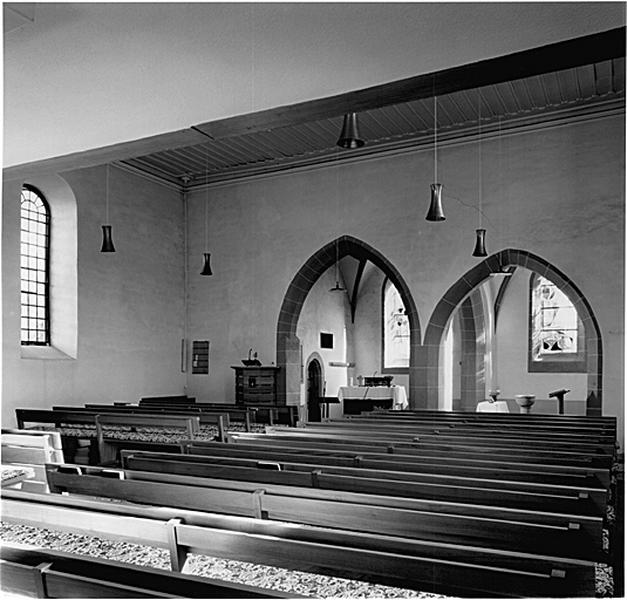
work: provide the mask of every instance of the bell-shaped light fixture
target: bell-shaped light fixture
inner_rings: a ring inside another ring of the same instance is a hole
[[[476,229],[476,237],[475,246],[471,256],[480,257],[486,257],[487,255],[485,244],[485,239],[486,229]]]
[[[434,94],[434,177],[435,183],[431,183],[431,199],[429,209],[425,219],[428,221],[436,222],[445,220],[446,218],[443,212],[442,203],[442,185],[437,182],[438,177],[437,140],[437,98]]]
[[[115,248],[112,241],[111,224],[106,225],[101,225],[103,237],[100,253],[115,253]],[[106,165],[105,188],[105,222],[109,224],[109,164]]]
[[[446,218],[443,212],[441,194],[442,196],[442,185],[439,183],[433,183],[431,186],[431,200],[429,209],[425,219],[428,221],[442,221]]]
[[[103,237],[102,244],[100,252],[104,253],[107,252],[115,252],[115,248],[113,244],[111,232],[111,225],[102,225],[102,231]]]
[[[204,240],[205,248],[209,248],[208,241],[208,216],[209,194],[209,189],[207,186],[206,191],[206,196],[204,206]],[[204,256],[204,264],[200,275],[205,276],[212,276],[213,274],[210,263],[211,254],[205,251]],[[205,169],[205,185],[207,184],[208,176],[209,153],[207,147]]]
[[[204,265],[202,271],[199,273],[204,276],[209,276],[213,275],[210,263],[210,259],[211,255],[210,253],[204,253]]]
[[[365,141],[360,136],[358,128],[357,115],[354,111],[349,113],[345,114],[341,133],[337,143],[338,146],[345,149],[354,149],[359,148],[365,145]]]

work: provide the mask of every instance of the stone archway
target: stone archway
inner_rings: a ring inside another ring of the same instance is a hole
[[[425,332],[424,344],[420,351],[419,365],[424,375],[418,394],[420,405],[429,408],[437,408],[439,391],[439,349],[447,323],[453,311],[464,299],[492,273],[499,272],[502,267],[519,266],[549,278],[560,289],[566,294],[577,310],[584,325],[586,344],[587,387],[586,414],[592,416],[600,416],[602,412],[602,343],[600,329],[596,318],[588,301],[575,284],[563,273],[544,259],[525,250],[505,249],[487,258],[465,274],[450,287],[434,309]]]
[[[278,397],[289,405],[298,405],[300,400],[300,341],[296,334],[298,320],[305,300],[311,288],[320,276],[339,259],[349,255],[359,260],[369,260],[383,272],[396,287],[406,308],[410,329],[409,397],[412,398],[417,385],[417,359],[421,336],[418,312],[407,284],[396,268],[379,251],[362,241],[346,234],[327,244],[312,255],[298,271],[287,288],[279,314],[277,325],[276,347],[277,351],[276,364],[279,368],[277,387]]]

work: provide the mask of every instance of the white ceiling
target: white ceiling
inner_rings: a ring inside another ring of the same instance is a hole
[[[4,75],[4,167],[183,129],[198,123],[345,92],[625,25],[625,3],[533,3],[284,3],[278,4],[254,3],[71,3],[5,4]]]

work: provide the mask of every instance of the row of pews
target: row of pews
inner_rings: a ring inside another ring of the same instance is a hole
[[[218,441],[199,440],[194,431],[168,452],[146,447],[118,449],[119,467],[111,467],[108,454],[101,465],[49,464],[45,466],[49,495],[8,488],[3,489],[3,521],[61,529],[168,548],[172,573],[179,577],[191,552],[313,572],[336,574],[433,593],[466,597],[587,597],[595,595],[595,566],[612,563],[616,535],[606,517],[616,497],[616,419],[611,417],[580,417],[422,411],[381,411],[292,428],[268,424],[264,433],[228,430]],[[6,555],[3,548],[2,560],[33,575],[26,550],[20,556]],[[107,576],[95,577],[103,585],[113,585],[112,563],[106,563]],[[46,579],[41,568],[34,576],[37,581]],[[609,552],[604,540],[604,530],[609,531]],[[90,573],[100,573],[92,564]]]
[[[183,396],[141,398],[138,404],[123,403],[103,404],[87,403],[83,406],[54,406],[50,409],[16,408],[16,422],[19,429],[38,427],[50,427],[60,432],[66,457],[68,461],[91,464],[114,463],[119,459],[119,451],[123,448],[132,448],[168,451],[178,451],[178,439],[199,438],[225,440],[227,431],[235,429],[250,432],[267,424],[272,425],[279,419],[278,409],[271,407],[237,407],[231,404],[197,403],[194,398]],[[81,438],[87,451],[80,454]]]

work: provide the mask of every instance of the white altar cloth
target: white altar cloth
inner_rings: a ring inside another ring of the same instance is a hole
[[[503,401],[497,401],[493,402],[487,401],[482,401],[477,404],[476,412],[496,412],[509,413],[507,402]]]
[[[364,386],[341,386],[338,391],[338,397],[341,401],[345,399],[356,400],[368,400],[389,399],[393,399],[393,409],[398,410],[407,409],[409,406],[405,387],[394,385],[389,387],[385,386],[368,387]]]

